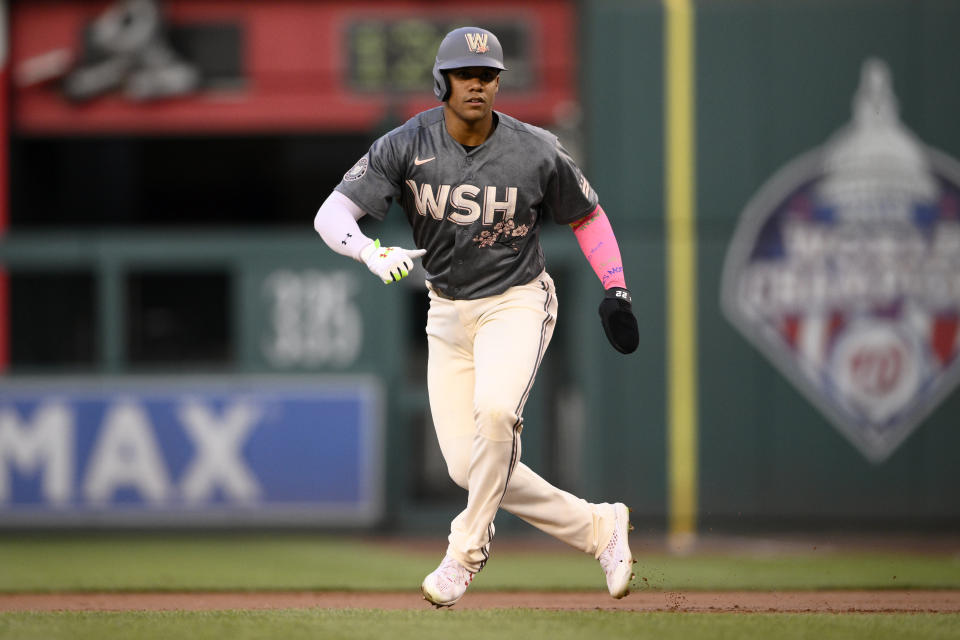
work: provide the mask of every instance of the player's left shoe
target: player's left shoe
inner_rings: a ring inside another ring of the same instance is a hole
[[[463,596],[467,588],[472,581],[475,573],[471,572],[450,555],[446,555],[440,565],[424,579],[421,585],[421,591],[425,599],[437,607],[452,606]]]
[[[618,599],[622,598],[629,593],[630,582],[634,576],[632,566],[635,561],[632,556],[628,542],[628,533],[633,528],[629,521],[629,511],[623,503],[617,503],[613,505],[615,517],[613,532],[608,543],[598,558],[605,575],[609,592],[612,597]]]

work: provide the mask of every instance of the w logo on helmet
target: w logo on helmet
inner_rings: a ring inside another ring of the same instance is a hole
[[[472,52],[478,54],[486,53],[489,49],[488,44],[488,33],[464,33],[468,48]]]

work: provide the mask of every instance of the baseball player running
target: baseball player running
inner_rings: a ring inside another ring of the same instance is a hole
[[[620,353],[633,353],[639,340],[616,237],[593,189],[553,134],[493,110],[504,65],[501,45],[494,34],[482,28],[466,27],[451,31],[441,42],[433,69],[435,95],[443,105],[420,113],[377,140],[329,195],[315,217],[315,228],[330,249],[364,263],[384,284],[398,281],[410,273],[416,258],[422,258],[430,304],[427,321],[429,401],[438,441],[451,478],[468,492],[465,509],[452,521],[445,558],[420,586],[425,599],[438,607],[456,604],[489,557],[496,513],[501,507],[551,535],[600,560],[612,598],[628,594],[633,560],[628,544],[628,509],[621,503],[590,503],[551,485],[520,461],[523,408],[557,321],[557,300],[553,281],[546,271],[539,235],[544,220],[569,225],[606,291],[598,310],[608,339]],[[361,233],[356,221],[366,214],[383,220],[393,199],[400,203],[411,227],[416,248],[386,247]]]

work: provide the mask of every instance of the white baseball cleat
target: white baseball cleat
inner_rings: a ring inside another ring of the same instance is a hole
[[[455,559],[449,555],[446,555],[440,565],[424,579],[421,585],[421,591],[425,599],[437,607],[451,606],[457,602],[464,594],[475,574],[464,567]]]
[[[629,593],[630,580],[634,577],[632,566],[635,561],[632,556],[628,542],[628,534],[632,527],[629,521],[629,512],[626,506],[620,502],[613,505],[615,516],[614,530],[608,543],[598,558],[604,571],[609,592],[613,598],[620,599]]]

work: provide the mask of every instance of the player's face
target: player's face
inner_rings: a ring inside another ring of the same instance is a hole
[[[451,91],[447,104],[459,118],[467,122],[479,122],[491,116],[495,96],[499,88],[499,70],[487,67],[468,67],[450,70],[448,75]]]

